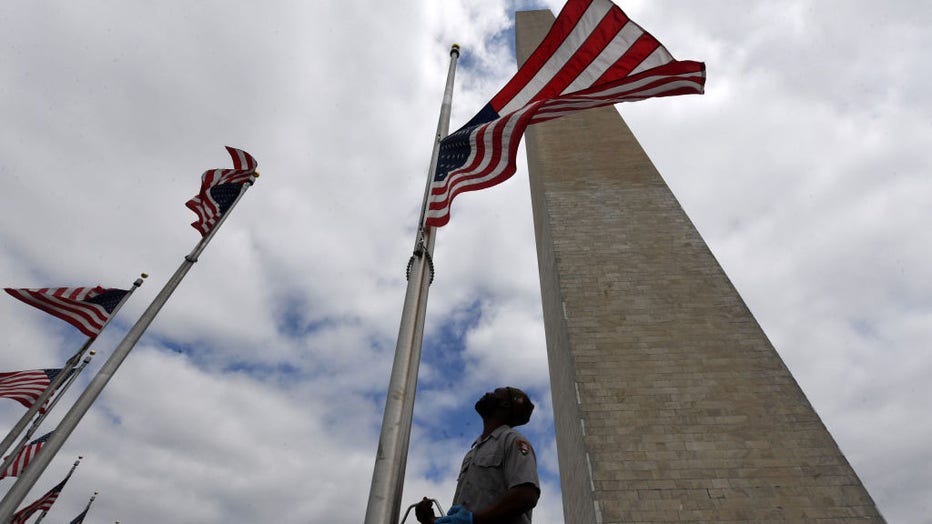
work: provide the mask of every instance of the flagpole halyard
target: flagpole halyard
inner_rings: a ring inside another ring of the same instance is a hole
[[[459,46],[455,44],[450,49],[450,62],[421,211],[413,254],[409,262],[407,271],[408,281],[385,407],[364,524],[396,524],[400,516],[401,500],[410,436],[428,293],[434,272],[432,257],[435,240],[434,229],[423,224],[431,185],[437,166],[440,142],[448,133],[456,64],[460,54]]]
[[[253,184],[258,174],[254,172],[243,184],[235,199],[193,249],[184,259],[180,266],[116,348],[81,395],[66,414],[52,434],[47,442],[20,475],[15,483],[0,502],[0,523],[8,522],[18,506],[54,457],[107,384],[184,277],[249,187]]]
[[[16,439],[55,391],[58,390],[90,346],[96,341],[97,337],[89,337],[79,349],[66,363],[49,385],[10,431],[0,445],[0,456],[7,452],[9,448]],[[98,333],[102,333],[136,289],[142,285],[144,279],[148,277],[147,273],[142,273],[141,278],[137,278],[127,293],[123,296],[102,325]],[[51,410],[52,406],[48,407],[46,413]]]

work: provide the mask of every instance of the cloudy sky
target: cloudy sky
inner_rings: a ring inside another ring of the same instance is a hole
[[[30,500],[58,482],[79,454],[85,458],[48,518],[67,522],[99,491],[89,522],[358,523],[365,510],[414,232],[452,42],[463,46],[454,99],[453,128],[467,121],[514,72],[513,21],[515,9],[561,8],[562,1],[477,0],[264,2],[6,2],[0,5],[0,279],[3,287],[128,286],[143,271],[152,275],[94,345],[100,354],[82,379],[85,384],[199,239],[185,202],[196,193],[204,169],[230,166],[224,144],[242,148],[256,156],[262,173],[35,488]],[[619,0],[619,5],[679,57],[708,63],[706,95],[641,102],[618,107],[722,265],[890,522],[932,522],[932,416],[932,263],[932,181],[932,70],[932,4],[916,2]],[[536,447],[544,483],[536,524],[563,522],[525,162],[516,176],[497,188],[461,196],[439,238],[403,505],[429,494],[449,506],[461,456],[481,427],[470,406],[481,393],[504,383],[526,388],[540,406],[527,431]],[[7,297],[0,297],[0,371],[57,367],[84,341],[75,328]],[[0,423],[9,428],[23,411],[17,403],[2,401]]]

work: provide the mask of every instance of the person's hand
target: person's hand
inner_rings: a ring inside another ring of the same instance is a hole
[[[425,497],[415,506],[415,516],[418,521],[423,524],[434,524],[435,518],[431,504],[431,500]]]
[[[435,520],[433,524],[473,524],[473,517],[472,513],[463,507],[458,505],[452,507],[449,511],[446,516]]]

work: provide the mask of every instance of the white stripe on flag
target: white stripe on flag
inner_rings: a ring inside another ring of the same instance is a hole
[[[643,71],[666,64],[674,60],[672,56],[666,48],[661,46],[656,49],[637,67],[629,73],[629,77],[635,75]]]
[[[100,326],[106,319],[105,311],[98,305],[87,303],[78,304],[52,296],[47,296],[46,306],[53,307],[60,314],[80,324],[90,331],[94,332],[99,331]],[[35,301],[40,305],[44,301]],[[81,308],[77,311],[71,311],[76,308]],[[95,325],[95,320],[99,321]],[[96,314],[97,319],[93,318]]]
[[[615,36],[588,68],[579,75],[561,94],[572,93],[592,86],[603,74],[623,56],[644,32],[637,24],[629,21]]]
[[[500,110],[498,114],[507,114],[525,105],[550,83],[553,78],[575,54],[613,6],[612,2],[593,1],[574,28],[546,63],[528,83]]]

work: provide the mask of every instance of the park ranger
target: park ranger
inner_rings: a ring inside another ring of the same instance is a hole
[[[483,420],[483,433],[473,444],[463,460],[452,507],[446,516],[437,518],[433,514],[429,499],[425,498],[416,506],[416,517],[422,524],[531,524],[531,509],[536,505],[540,493],[535,454],[528,440],[513,428],[528,423],[534,406],[528,396],[518,388],[503,387],[487,393],[475,403],[475,408]]]

